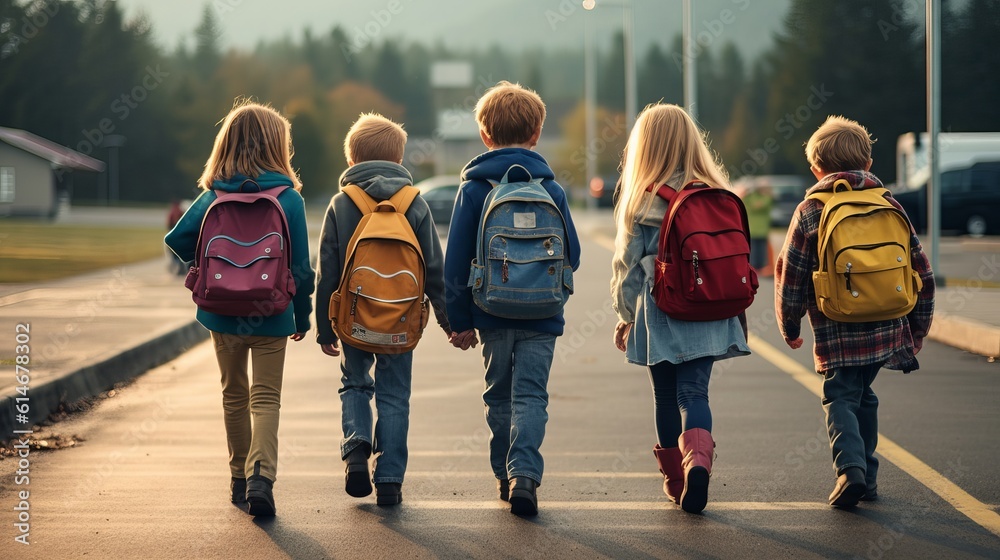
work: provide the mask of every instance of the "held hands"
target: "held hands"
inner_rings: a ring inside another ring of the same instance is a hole
[[[304,339],[306,334],[305,332],[299,332],[295,333],[289,337],[292,341],[300,341]]]
[[[335,340],[332,344],[321,344],[321,349],[323,353],[329,356],[336,357],[340,355],[340,351],[338,348],[338,344]]]
[[[464,351],[470,348],[475,348],[479,341],[476,334],[475,329],[471,329],[461,332],[452,332],[449,339],[453,346]]]
[[[625,352],[626,350],[626,340],[633,323],[626,323],[623,321],[619,321],[615,328],[614,335],[614,341],[615,345],[620,351]]]
[[[801,337],[794,339],[785,339],[786,342],[791,349],[796,349],[800,348],[803,344],[803,339]]]

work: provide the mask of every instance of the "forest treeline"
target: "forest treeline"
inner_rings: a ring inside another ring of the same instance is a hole
[[[124,200],[157,201],[190,196],[214,137],[216,124],[239,96],[271,103],[291,118],[296,153],[293,161],[310,191],[329,194],[343,168],[342,139],[351,122],[363,111],[377,111],[405,123],[411,138],[434,138],[438,108],[467,108],[461,97],[433,90],[429,70],[436,60],[470,61],[480,93],[483,83],[507,79],[538,89],[551,109],[544,134],[563,140],[561,150],[546,155],[567,182],[582,186],[584,169],[583,50],[529,46],[519,50],[490,46],[471,51],[448,47],[441,41],[361,40],[343,27],[281,40],[261,41],[251,50],[225,49],[220,39],[226,2],[207,2],[193,40],[169,52],[152,41],[152,24],[143,17],[126,19],[116,2],[103,0],[0,0],[0,126],[21,128],[106,161],[106,136],[123,135],[120,163],[121,195]],[[682,103],[681,62],[694,55],[698,62],[698,118],[732,175],[807,172],[801,147],[826,114],[843,114],[864,123],[876,138],[874,171],[888,182],[895,176],[895,142],[899,134],[924,129],[926,121],[923,3],[915,0],[794,0],[770,49],[750,60],[727,38],[724,22],[702,34],[696,52],[684,52],[680,36],[667,45],[653,44],[637,53],[638,107],[658,101]],[[1000,121],[1000,0],[944,1],[942,129],[953,131],[998,131]],[[612,174],[625,141],[623,46],[620,33],[608,44],[598,45],[598,142],[589,147],[598,155],[601,174]],[[85,175],[75,182],[74,199],[100,200],[105,178]],[[413,171],[419,179],[433,172],[426,160]]]

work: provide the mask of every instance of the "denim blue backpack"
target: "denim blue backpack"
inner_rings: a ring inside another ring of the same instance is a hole
[[[485,200],[477,238],[477,256],[472,262],[469,282],[476,305],[491,315],[512,319],[545,319],[558,314],[573,291],[572,269],[567,251],[567,229],[564,217],[542,184],[542,179],[534,179],[522,165],[512,165],[499,182],[491,181],[493,188]],[[527,180],[510,182],[509,178],[515,169],[527,176]]]

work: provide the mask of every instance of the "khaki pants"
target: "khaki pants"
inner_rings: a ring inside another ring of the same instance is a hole
[[[221,373],[224,417],[230,456],[230,467],[233,478],[245,478],[254,474],[256,462],[260,462],[259,474],[273,481],[276,479],[278,444],[277,436],[279,420],[280,394],[287,337],[242,336],[213,332],[212,336]],[[253,369],[252,386],[247,371],[248,352],[252,355]]]

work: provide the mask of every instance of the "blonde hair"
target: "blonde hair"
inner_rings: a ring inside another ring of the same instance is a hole
[[[402,161],[407,139],[407,134],[401,125],[379,114],[373,112],[362,114],[349,130],[344,141],[344,151],[348,162],[358,163],[366,161],[379,160],[391,161],[398,163]]]
[[[806,144],[805,151],[806,158],[811,166],[824,172],[829,173],[866,169],[871,157],[871,147],[874,142],[866,128],[855,121],[841,116],[829,116],[823,124],[815,131]]]
[[[488,89],[478,101],[475,108],[476,119],[480,127],[496,146],[510,146],[527,143],[542,127],[546,114],[545,104],[537,93],[518,84],[505,81],[501,81],[494,86]]]
[[[290,122],[274,108],[245,99],[237,99],[232,110],[222,121],[222,125],[216,137],[211,155],[205,163],[204,170],[198,182],[200,188],[210,190],[214,180],[226,180],[240,174],[253,179],[265,171],[281,173],[290,178],[296,191],[302,189],[301,181],[290,163],[294,152],[291,141]]]
[[[615,215],[619,233],[631,237],[633,224],[648,213],[656,194],[645,190],[651,185],[662,185],[673,176],[681,174],[681,180],[669,186],[679,189],[692,180],[698,180],[712,187],[729,188],[728,173],[709,149],[705,136],[686,112],[681,107],[671,104],[653,104],[646,107],[637,118],[625,149],[621,198],[615,208]]]

